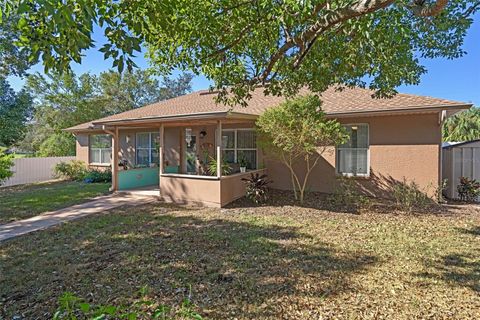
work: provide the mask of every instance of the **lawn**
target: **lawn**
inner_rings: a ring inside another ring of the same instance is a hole
[[[62,181],[58,182],[43,183],[0,188],[0,224],[31,217],[41,213],[66,207],[83,202],[87,201],[92,198],[107,193],[110,185],[103,183],[87,184],[80,182],[75,182]]]
[[[480,319],[480,213],[478,207],[456,208],[438,215],[398,215],[369,212],[360,215],[289,206],[246,207],[237,205],[227,209],[213,209],[183,208],[158,204],[126,209],[118,209],[107,215],[96,215],[44,231],[32,234],[0,244],[0,311],[5,319],[19,314],[24,318],[46,318],[55,311],[59,296],[68,290],[94,304],[128,304],[134,301],[140,288],[148,286],[149,298],[161,304],[176,306],[191,292],[191,300],[197,312],[208,319]]]

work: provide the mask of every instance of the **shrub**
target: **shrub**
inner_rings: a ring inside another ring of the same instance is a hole
[[[66,179],[77,181],[80,181],[84,179],[86,175],[88,170],[86,164],[82,161],[76,160],[72,160],[68,162],[61,162],[57,164],[54,168],[54,170],[56,177]]]
[[[11,168],[13,165],[13,155],[11,154],[9,155],[5,154],[3,150],[0,150],[0,185],[7,179],[14,175],[13,174],[12,170],[11,172]]]
[[[339,179],[339,182],[335,188],[334,193],[327,197],[327,202],[329,206],[333,209],[338,210],[338,209],[357,213],[362,209],[366,209],[370,207],[371,203],[370,198],[360,193],[354,181],[350,179],[344,178],[343,177]]]
[[[404,181],[393,186],[392,191],[394,199],[398,208],[405,212],[411,212],[415,210],[420,211],[424,211],[431,207],[436,202],[431,198],[427,194],[428,189],[420,189],[419,185],[415,181],[407,182],[405,178]]]
[[[103,170],[103,171],[95,169],[90,169],[86,174],[84,178],[84,182],[89,183],[102,183],[111,182],[112,180],[112,174],[111,170]]]
[[[183,319],[202,320],[203,318],[200,314],[195,311],[195,307],[188,296],[184,299],[180,306],[175,306],[159,305],[150,300],[146,299],[146,288],[140,291],[140,299],[130,305],[94,305],[87,302],[71,293],[67,292],[62,295],[59,300],[59,306],[53,316],[53,320],[96,319],[158,319],[162,320],[171,319]]]
[[[209,161],[207,170],[212,176],[216,176],[217,174],[217,159],[212,157],[210,157],[210,161]],[[232,169],[223,157],[222,159],[222,164],[221,168],[222,172],[222,175],[228,175],[231,173]]]
[[[265,202],[267,199],[268,185],[273,182],[267,179],[267,175],[265,174],[260,175],[259,173],[252,173],[249,178],[242,178],[246,185],[246,197],[250,200],[257,204]]]
[[[463,201],[470,202],[474,202],[480,195],[480,182],[479,182],[474,179],[470,179],[466,177],[461,177],[459,185],[458,184],[457,189],[460,199]]]

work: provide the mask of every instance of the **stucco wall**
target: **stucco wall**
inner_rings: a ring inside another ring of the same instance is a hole
[[[160,179],[160,192],[162,197],[166,202],[181,203],[190,203],[204,205],[214,207],[219,207],[221,199],[220,192],[220,180],[204,179],[194,177],[190,178],[185,176],[179,177],[162,176]]]
[[[439,161],[441,133],[437,114],[426,114],[422,115],[384,116],[343,119],[339,121],[345,124],[364,123],[369,124],[370,154],[370,178],[354,178],[360,188],[366,193],[382,197],[389,197],[389,191],[394,184],[402,182],[404,178],[410,181],[415,180],[423,189],[431,185],[430,195],[439,181]],[[334,189],[336,180],[335,165],[335,150],[332,146],[326,153],[312,173],[309,180],[312,191],[331,193]],[[266,163],[270,177],[275,181],[271,187],[281,189],[291,189],[291,183],[287,168],[267,156]],[[303,166],[298,164],[297,169],[302,173]]]
[[[76,160],[84,161],[84,162],[88,164],[89,162],[89,136],[86,134],[77,134],[76,137]]]

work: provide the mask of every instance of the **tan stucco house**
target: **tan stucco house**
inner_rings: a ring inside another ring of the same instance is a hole
[[[272,188],[291,189],[289,173],[285,167],[257,148],[255,129],[255,120],[263,111],[284,101],[281,97],[264,96],[262,88],[256,88],[247,106],[230,108],[215,103],[216,92],[200,91],[86,123],[66,129],[75,134],[77,142],[77,159],[85,161],[92,167],[111,167],[113,175],[112,190],[125,190],[151,188],[167,201],[180,202],[190,202],[220,207],[244,195],[244,185],[241,179],[252,172],[264,170],[273,181]],[[346,176],[356,179],[365,192],[377,196],[386,196],[391,186],[405,180],[414,180],[422,187],[438,184],[441,180],[441,124],[449,116],[463,109],[471,108],[471,104],[429,97],[406,94],[399,94],[391,99],[374,99],[370,90],[357,88],[340,91],[331,88],[322,94],[323,108],[328,117],[336,119],[345,125],[351,137],[349,142],[337,148],[332,147],[312,174],[310,190],[329,193],[333,190],[337,176]],[[222,174],[220,164],[224,161],[229,163],[232,170],[228,175]],[[240,162],[246,165],[247,172],[240,172]],[[208,169],[214,159],[217,164],[216,169]]]

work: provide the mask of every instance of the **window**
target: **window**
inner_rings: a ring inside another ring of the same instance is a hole
[[[139,165],[149,166],[152,164],[159,164],[159,157],[157,144],[159,139],[159,132],[143,132],[136,134],[136,164]]]
[[[90,152],[90,160],[89,158],[90,163],[101,164],[110,164],[112,151],[111,148],[112,147],[110,135],[106,134],[101,134],[97,135],[91,135],[89,140]]]
[[[337,173],[348,176],[369,176],[369,128],[367,124],[353,124],[351,125],[346,125],[345,127],[349,136],[349,140],[337,148]]]
[[[222,145],[223,153],[222,155],[226,162],[231,163],[239,163],[243,159],[247,162],[247,169],[257,169],[257,157],[256,134],[254,130],[248,129],[236,129],[234,130],[222,130]]]

